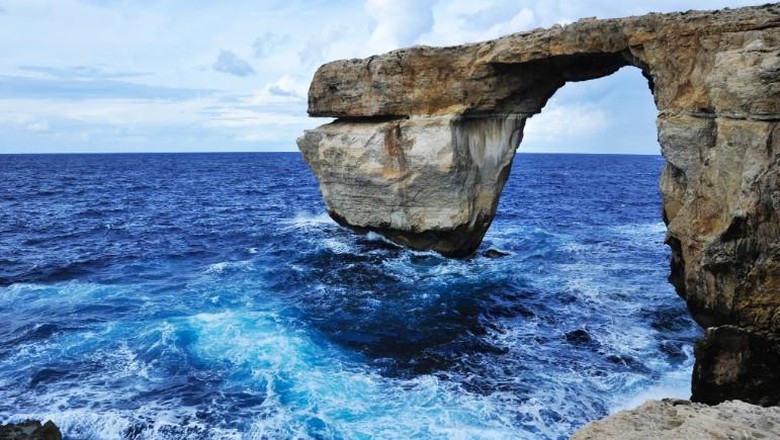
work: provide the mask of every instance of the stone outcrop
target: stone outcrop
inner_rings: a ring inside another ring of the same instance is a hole
[[[687,401],[666,399],[662,401],[649,401],[637,408],[620,412],[601,420],[592,422],[575,433],[570,439],[575,440],[629,439],[636,440],[681,439],[715,440],[720,439],[761,439],[780,438],[780,407],[765,408],[737,401],[729,401],[713,406]]]
[[[692,398],[711,403],[734,398],[766,405],[778,405],[780,336],[780,3],[711,12],[694,11],[605,20],[585,19],[569,25],[515,34],[487,42],[445,48],[415,47],[368,58],[331,62],[317,70],[309,91],[309,114],[337,118],[334,122],[304,133],[297,144],[317,178],[329,212],[337,222],[360,231],[374,231],[413,248],[434,250],[456,258],[475,252],[492,220],[527,118],[541,111],[548,99],[565,83],[606,76],[627,65],[641,69],[658,109],[658,139],[666,162],[661,178],[663,217],[668,226],[667,243],[672,249],[671,280],[700,325],[712,328],[698,346]]]
[[[42,425],[40,421],[34,420],[29,420],[19,423],[6,425],[0,424],[0,440],[62,440],[61,432],[53,422],[48,421]]]

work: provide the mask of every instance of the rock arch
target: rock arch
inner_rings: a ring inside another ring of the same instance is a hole
[[[414,47],[364,59],[343,60],[323,65],[316,73],[309,91],[309,115],[337,117],[335,121],[304,133],[297,143],[318,181],[330,215],[339,223],[360,231],[376,231],[400,243],[457,257],[467,256],[477,248],[491,222],[527,118],[539,112],[550,97],[567,82],[603,77],[628,64],[642,69],[658,109],[658,138],[666,162],[661,179],[664,220],[668,225],[667,242],[672,249],[671,280],[698,323],[709,330],[697,347],[692,398],[709,403],[736,398],[766,405],[780,404],[780,231],[780,4],[771,5],[710,12],[694,11],[607,20],[584,19],[567,26],[516,34],[485,42],[444,48]]]

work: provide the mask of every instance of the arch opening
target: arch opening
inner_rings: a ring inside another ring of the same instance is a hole
[[[613,402],[615,410],[630,407],[647,399],[665,397],[690,398],[694,342],[701,337],[701,330],[690,316],[683,301],[669,282],[670,250],[664,244],[666,228],[663,218],[659,181],[665,161],[660,155],[655,122],[657,111],[646,81],[638,68],[626,67],[606,77],[567,84],[554,94],[540,114],[526,120],[523,137],[501,196],[493,223],[484,240],[483,248],[493,248],[524,256],[520,265],[533,269],[532,284],[543,283],[546,290],[559,293],[550,298],[551,305],[561,310],[561,329],[565,338],[584,342],[572,349],[596,366],[605,359],[621,362],[620,370],[614,375],[631,374],[638,378],[633,387],[615,388],[614,393],[623,395]],[[537,268],[527,260],[537,261]]]
[[[657,139],[656,119],[658,112],[652,97],[652,88],[648,94],[649,82],[640,69],[630,66],[625,66],[611,74],[590,80],[569,82],[558,90],[548,101],[540,113],[531,117],[526,121],[522,142],[519,146],[519,152],[548,153],[620,154],[635,154],[660,155],[660,148]]]

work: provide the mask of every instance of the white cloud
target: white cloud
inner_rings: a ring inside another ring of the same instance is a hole
[[[610,120],[601,108],[593,104],[581,103],[560,103],[553,97],[540,114],[534,116],[527,121],[524,133],[524,138],[536,142],[544,142],[555,141],[564,143],[568,142],[576,146],[583,137],[588,137],[598,134],[605,133],[610,126]]]
[[[34,124],[41,120],[54,121],[58,120],[78,123],[117,126],[131,126],[136,125],[159,126],[195,123],[203,119],[201,115],[205,108],[214,104],[214,100],[206,99],[178,102],[171,102],[151,100],[87,100],[74,102],[7,99],[0,101],[0,125],[4,122],[27,126]]]
[[[30,132],[45,132],[49,130],[49,124],[46,119],[40,118],[36,115],[32,114],[15,111],[4,111],[0,108],[0,126],[5,130],[14,129],[18,129]]]
[[[308,89],[308,85],[296,80],[290,75],[285,75],[266,87],[267,92],[271,95],[285,97],[298,98],[295,100],[300,100],[305,99]]]
[[[447,1],[437,3],[433,10],[434,16],[434,24],[429,32],[421,37],[420,42],[424,44],[435,45],[452,45],[491,39],[503,35],[530,29],[539,26],[538,14],[532,2],[524,2],[522,6],[518,3],[501,0],[478,2],[462,0]]]
[[[344,39],[349,30],[346,26],[338,25],[334,26],[326,26],[310,36],[305,45],[299,52],[299,56],[300,64],[309,69],[314,69],[324,62],[330,60],[330,57],[326,56],[326,52],[337,42]],[[355,46],[351,45],[354,51]],[[341,55],[345,57],[350,55]]]
[[[3,47],[0,69],[6,88],[0,87],[0,122],[3,132],[0,149],[16,148],[18,139],[51,139],[48,150],[68,150],[81,140],[110,145],[108,134],[133,129],[137,139],[145,138],[150,150],[166,143],[181,148],[195,147],[208,139],[227,149],[245,148],[232,142],[261,142],[271,138],[291,149],[302,128],[316,125],[319,121],[306,118],[306,94],[313,71],[322,63],[341,58],[361,57],[415,44],[447,45],[482,40],[586,16],[613,17],[660,11],[730,7],[764,3],[760,0],[639,0],[631,2],[564,0],[393,0],[354,0],[343,2],[269,2],[199,2],[195,8],[191,2],[86,2],[79,0],[1,0],[8,14],[1,15],[0,40],[14,42]],[[601,102],[601,116],[594,112],[595,93],[588,92],[558,100],[559,110],[552,104],[529,122],[528,141],[535,132],[549,144],[569,141],[570,124],[578,124],[583,134],[607,123],[611,127],[626,125],[620,117],[653,119],[648,110],[639,115],[635,96]],[[103,80],[104,89],[86,88],[83,79]],[[606,138],[605,129],[588,136]],[[67,127],[79,127],[82,139]],[[587,118],[577,115],[577,110],[591,113]],[[566,120],[567,131],[557,125]]]
[[[479,40],[491,39],[532,28],[536,22],[536,15],[533,10],[526,8],[522,8],[510,19],[508,21],[496,23],[482,33]]]
[[[434,23],[432,10],[433,0],[366,0],[364,8],[366,12],[375,22],[375,26],[366,44],[366,48],[373,53],[382,52],[414,44],[423,33],[429,32]]]
[[[289,75],[284,75],[276,80],[266,84],[261,88],[251,93],[250,95],[241,97],[237,102],[237,105],[242,106],[266,107],[278,109],[280,105],[285,111],[302,115],[306,114],[306,106],[309,81]]]
[[[266,125],[271,125],[275,126],[282,125],[292,125],[308,123],[310,119],[304,115],[293,115],[275,112],[258,111],[246,108],[226,108],[215,109],[208,123],[209,125],[219,127],[256,127]]]
[[[267,32],[254,40],[252,47],[254,56],[258,58],[263,58],[269,55],[280,46],[288,42],[290,39],[289,35],[279,35],[269,32]]]
[[[149,73],[132,71],[114,71],[108,70],[101,66],[69,66],[63,67],[41,66],[19,66],[19,70],[27,72],[31,72],[50,77],[64,79],[77,79],[81,80],[104,79],[122,79],[145,76]]]
[[[263,130],[255,130],[235,137],[234,139],[239,142],[246,143],[280,142],[279,141],[290,140],[285,135],[285,131],[283,130],[274,129],[274,127],[267,127]]]
[[[49,130],[49,125],[47,120],[37,120],[26,125],[26,129],[33,132],[45,132]]]
[[[643,14],[651,12],[669,12],[690,9],[713,9],[761,4],[761,1],[739,0],[650,0],[626,2],[618,2],[603,0],[525,0],[521,2],[514,0],[485,0],[477,2],[470,0],[449,0],[437,2],[433,8],[434,23],[430,31],[418,39],[418,43],[433,45],[451,45],[490,39],[507,34],[571,22],[583,17],[609,18]]]

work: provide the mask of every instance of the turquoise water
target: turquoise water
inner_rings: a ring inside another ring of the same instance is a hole
[[[518,155],[498,213],[481,249],[498,248],[511,252],[508,257],[447,260],[435,254],[402,249],[374,235],[359,235],[338,226],[326,216],[315,181],[298,154],[87,155],[0,156],[0,422],[52,418],[70,439],[367,438],[564,438],[585,423],[653,396],[689,396],[692,343],[700,333],[666,279],[668,264],[657,184],[662,159],[652,156]]]

